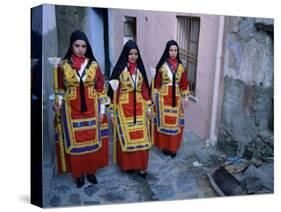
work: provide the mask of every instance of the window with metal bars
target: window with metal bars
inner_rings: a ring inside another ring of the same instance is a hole
[[[177,40],[179,47],[179,56],[184,66],[188,73],[188,77],[190,93],[191,95],[195,96],[196,84],[197,67],[198,55],[199,35],[200,27],[200,18],[198,17],[193,17],[177,16]]]
[[[124,41],[123,39],[124,45],[128,40],[132,39],[130,40],[136,41],[136,17],[125,16],[123,17],[124,29]]]

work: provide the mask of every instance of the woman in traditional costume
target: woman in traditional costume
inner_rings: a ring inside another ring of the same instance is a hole
[[[167,43],[163,54],[156,67],[156,74],[154,80],[154,87],[153,91],[155,100],[154,117],[154,145],[162,150],[163,154],[174,158],[181,144],[184,126],[184,113],[182,105],[182,100],[184,106],[187,106],[189,90],[187,74],[179,57],[179,47],[175,40],[169,40]]]
[[[121,170],[130,173],[137,171],[141,177],[145,178],[148,162],[149,154],[149,150],[151,147],[151,142],[149,128],[149,122],[147,117],[151,116],[152,101],[151,100],[148,82],[145,69],[137,44],[130,39],[125,45],[110,77],[110,84],[108,94],[112,101],[112,106],[114,113],[114,130],[116,130],[116,137],[114,141],[114,159]],[[119,85],[117,89],[112,87],[111,82],[118,81]]]
[[[105,104],[108,102],[105,87],[104,78],[96,59],[93,54],[91,46],[85,34],[81,31],[77,30],[71,34],[69,48],[65,56],[58,66],[57,75],[58,88],[56,94],[59,98],[59,102],[54,105],[54,110],[61,113],[61,129],[63,140],[63,145],[57,143],[56,149],[57,153],[58,169],[60,173],[69,171],[75,179],[78,189],[84,185],[84,176],[86,176],[88,181],[93,184],[97,184],[97,180],[95,175],[97,170],[108,165],[108,127],[107,118],[105,114]]]

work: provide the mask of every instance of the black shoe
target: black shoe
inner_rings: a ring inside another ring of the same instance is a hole
[[[177,154],[177,153],[170,152],[170,154],[171,158],[175,158]]]
[[[130,175],[131,175],[136,171],[134,170],[126,170],[125,172]]]
[[[76,178],[76,182],[77,188],[81,188],[84,184],[84,177],[82,176],[78,178]]]
[[[165,156],[168,156],[169,155],[169,151],[165,149],[163,149],[162,152]]]
[[[146,170],[145,172],[141,172],[140,170],[139,175],[144,179],[146,179],[147,174]]]
[[[89,174],[87,175],[87,179],[90,183],[94,184],[97,184],[98,183],[96,178],[94,174]]]

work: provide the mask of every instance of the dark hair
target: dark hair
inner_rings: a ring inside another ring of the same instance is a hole
[[[169,51],[170,47],[174,45],[177,46],[178,52],[177,57],[178,63],[182,63],[179,57],[179,47],[176,41],[172,40],[171,40],[167,42],[166,47],[156,67],[156,72],[154,80],[156,80],[157,76],[157,75],[159,72],[159,70],[161,67],[166,61],[169,57]],[[172,106],[175,107],[176,103],[175,104],[176,96],[175,98],[176,93],[175,86],[175,74],[173,74],[172,89]],[[155,81],[154,82],[155,84]]]
[[[70,41],[68,50],[64,57],[64,59],[70,59],[72,54],[73,54],[72,49],[72,45],[75,41],[80,40],[82,40],[86,42],[87,47],[86,51],[85,56],[86,57],[90,59],[90,61],[96,61],[96,60],[93,54],[91,46],[87,37],[85,33],[79,30],[77,30],[73,32],[70,37]]]
[[[141,73],[145,82],[147,85],[148,88],[149,86],[148,81],[145,69],[140,53],[139,49],[137,45],[134,41],[130,40],[125,44],[117,62],[113,70],[111,75],[110,80],[115,79],[119,79],[119,77],[121,73],[125,68],[127,66],[129,53],[132,49],[136,49],[138,53],[138,58],[136,62],[137,66],[137,67]],[[113,96],[113,91],[110,85],[109,84],[108,92],[108,96],[112,98]]]
[[[156,67],[156,75],[158,71],[165,62],[169,57],[169,51],[170,47],[174,45],[177,46],[178,50],[177,59],[179,63],[182,63],[179,57],[179,47],[176,41],[175,40],[171,40],[167,42],[166,45],[165,49]]]

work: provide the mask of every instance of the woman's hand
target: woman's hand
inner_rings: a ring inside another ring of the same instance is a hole
[[[102,122],[105,116],[105,113],[101,113],[100,116],[100,122]]]
[[[111,123],[114,124],[114,117],[113,113],[111,113],[110,118]]]
[[[183,107],[186,108],[187,108],[189,100],[188,97],[184,97],[186,98],[183,100]]]
[[[148,108],[146,112],[147,118],[150,119],[152,118],[152,113],[151,108]]]
[[[155,105],[156,99],[156,98],[158,95],[159,94],[155,91],[152,97],[152,100]]]
[[[55,102],[53,105],[53,110],[55,113],[59,113],[61,109],[61,104],[59,102]]]

